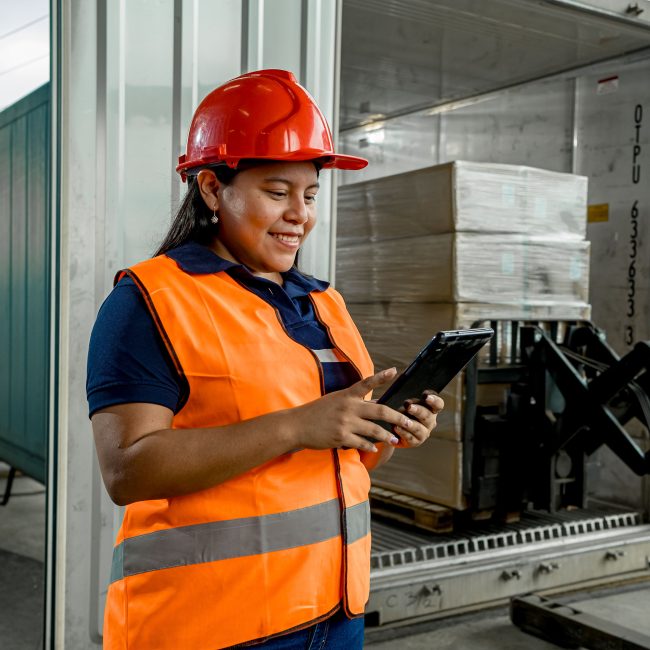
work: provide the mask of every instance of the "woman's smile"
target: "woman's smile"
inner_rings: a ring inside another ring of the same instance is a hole
[[[302,235],[298,235],[279,233],[268,233],[281,244],[291,249],[297,248],[300,246],[301,240]]]
[[[316,223],[316,196],[318,189],[318,175],[315,165],[310,162],[273,162],[240,171],[229,185],[220,184],[215,180],[215,199],[220,219],[212,248],[220,257],[243,264],[254,274],[282,283],[281,273],[287,271],[294,265],[296,253]]]

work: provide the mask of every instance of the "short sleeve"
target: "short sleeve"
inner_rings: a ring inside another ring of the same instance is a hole
[[[139,402],[159,404],[177,412],[181,405],[182,384],[139,290],[130,278],[125,277],[116,286],[100,308],[91,336],[87,364],[87,395],[90,417],[98,410],[117,404]]]

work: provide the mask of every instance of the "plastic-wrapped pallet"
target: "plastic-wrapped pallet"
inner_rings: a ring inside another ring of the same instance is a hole
[[[461,302],[534,303],[556,306],[562,312],[562,303],[586,303],[588,299],[589,255],[589,242],[583,240],[536,238],[515,234],[454,233],[402,238],[338,247],[337,252],[337,287],[348,302],[363,302],[391,300],[409,302]]]
[[[410,495],[460,510],[466,509],[468,504],[463,494],[463,463],[462,442],[441,438],[430,438],[424,445],[411,449],[396,449],[390,461],[373,472],[372,479],[375,485],[398,492],[404,492]]]
[[[444,164],[384,178],[344,186],[339,189],[337,238],[340,245],[452,232],[517,233],[578,239],[585,239],[586,228],[587,177],[521,166],[455,161]]]
[[[502,320],[588,320],[589,242],[585,241],[587,178],[525,167],[460,161],[339,188],[336,285],[345,298],[377,368],[396,366],[402,370],[437,330],[469,327],[477,321]],[[464,378],[461,374],[441,393],[446,405],[432,437],[421,447],[411,450],[397,449],[392,460],[372,474],[374,484],[459,509],[468,507],[463,494],[463,438]],[[476,404],[500,408],[506,401],[506,386],[478,385]]]
[[[549,316],[553,309],[546,305],[522,305],[518,306],[481,303],[414,303],[385,302],[381,303],[349,303],[348,308],[359,329],[377,370],[395,366],[401,372],[437,331],[451,329],[468,328],[480,321],[479,326],[487,326],[490,319],[529,320],[541,321],[555,319]],[[440,415],[433,436],[457,441],[462,440],[464,393],[464,376],[460,375],[441,394],[445,402],[445,408]],[[478,385],[477,403],[482,406],[497,406],[505,403],[505,387],[498,385]],[[588,320],[590,316],[590,306],[584,302],[571,305],[566,305],[563,320]],[[508,359],[510,354],[509,348],[496,351],[501,358]],[[480,352],[480,358],[487,359],[490,349],[486,347]],[[501,345],[509,345],[509,338],[500,336]]]
[[[396,366],[402,370],[437,331],[468,328],[479,321],[481,326],[487,326],[490,320],[531,320],[536,321],[561,320],[589,320],[591,316],[590,304],[584,303],[565,303],[562,315],[558,316],[555,305],[522,303],[518,305],[490,303],[406,303],[394,301],[367,303],[347,303],[348,308],[377,368]],[[479,354],[487,356],[487,347]]]

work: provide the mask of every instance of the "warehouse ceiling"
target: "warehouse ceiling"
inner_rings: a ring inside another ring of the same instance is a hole
[[[542,0],[374,0],[343,0],[341,63],[341,131],[386,117],[419,110],[456,99],[464,98],[579,67],[650,47],[650,25],[645,21],[636,26],[631,19],[619,20]]]

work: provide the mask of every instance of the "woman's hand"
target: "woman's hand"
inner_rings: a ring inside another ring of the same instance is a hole
[[[184,429],[181,436],[172,426],[173,412],[165,407],[153,404],[134,403],[115,405],[96,412],[91,418],[102,475],[112,499],[120,505],[148,499],[167,498],[206,489],[298,448],[325,449],[343,447],[358,449],[367,468],[372,469],[388,459],[395,445],[416,446],[426,439],[435,424],[435,416],[442,406],[442,400],[437,397],[404,413],[364,399],[373,389],[392,380],[397,372],[391,368],[358,382],[347,389],[329,394],[305,405],[268,414],[230,425],[201,429]],[[374,421],[382,420],[395,427],[403,442]]]
[[[377,452],[376,443],[398,444],[399,439],[375,422],[380,420],[399,428],[398,431],[413,432],[416,437],[422,437],[424,428],[430,424],[429,419],[424,426],[419,419],[423,416],[419,409],[411,414],[401,413],[385,405],[364,399],[373,389],[394,379],[397,370],[391,368],[364,379],[343,390],[330,393],[310,403],[290,410],[291,416],[291,425],[294,430],[297,446],[312,449],[343,448],[355,448],[361,451]]]
[[[400,436],[400,441],[397,447],[416,447],[421,445],[429,438],[432,431],[437,426],[437,416],[444,407],[444,402],[441,397],[431,390],[425,390],[420,399],[412,399],[406,400],[404,406],[400,411],[406,413],[410,418],[416,422],[416,426],[407,429],[397,426],[394,431]]]

